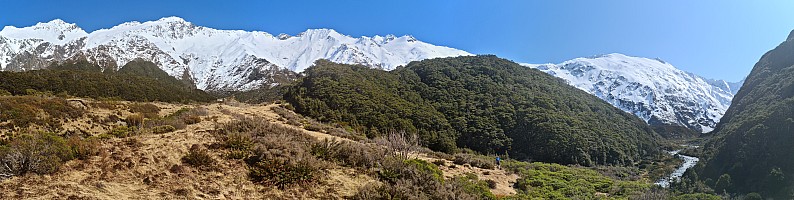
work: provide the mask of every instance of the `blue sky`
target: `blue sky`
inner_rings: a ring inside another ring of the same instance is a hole
[[[410,34],[423,41],[465,50],[477,54],[493,54],[519,62],[534,63],[556,63],[574,58],[615,52],[630,55],[663,59],[679,68],[707,77],[737,81],[744,78],[761,56],[784,40],[794,26],[794,1],[696,1],[682,0],[652,1],[616,0],[592,1],[436,1],[414,0],[392,1],[283,1],[143,1],[4,1],[0,11],[0,26],[10,25],[20,27],[58,18],[77,24],[89,32],[128,21],[148,21],[167,16],[178,16],[198,25],[221,29],[261,30],[274,34],[285,33],[294,35],[310,28],[330,28],[352,36],[393,34],[398,35]]]

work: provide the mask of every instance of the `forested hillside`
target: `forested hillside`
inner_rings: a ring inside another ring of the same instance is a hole
[[[696,168],[695,174],[690,174],[691,179],[698,180],[720,193],[724,192],[745,194],[755,192],[761,193],[762,197],[772,197],[776,199],[791,199],[794,194],[794,155],[791,151],[791,146],[794,142],[792,131],[794,128],[794,61],[794,30],[787,40],[763,56],[753,69],[714,133],[715,138],[704,147],[706,161]]]
[[[176,102],[199,101],[209,101],[215,98],[200,90],[196,90],[165,73],[150,62],[138,61],[131,62],[124,66],[117,72],[109,70],[102,72],[100,67],[85,61],[76,61],[52,66],[47,70],[36,70],[21,72],[0,72],[0,89],[15,95],[22,95],[34,92],[50,92],[55,94],[62,93],[80,97],[105,98],[119,98],[132,101],[157,101]]]
[[[561,80],[534,69],[527,68],[510,61],[492,56],[467,56],[452,58],[443,58],[414,62],[389,72],[372,69],[362,66],[337,64],[326,61],[318,61],[315,66],[306,70],[303,78],[285,94],[285,99],[293,105],[298,112],[320,120],[345,124],[372,137],[391,131],[404,131],[418,134],[428,147],[435,150],[451,152],[459,148],[466,148],[485,153],[508,154],[515,158],[566,164],[594,165],[601,164],[631,165],[645,157],[660,153],[657,140],[659,136],[637,117],[622,111],[593,96],[566,84]]]

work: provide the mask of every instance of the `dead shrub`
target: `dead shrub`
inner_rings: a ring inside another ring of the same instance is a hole
[[[384,136],[376,138],[375,141],[378,144],[385,146],[390,150],[392,150],[394,154],[404,160],[408,159],[410,154],[418,150],[419,148],[419,140],[417,134],[409,134],[403,131],[398,132],[396,131],[391,131]]]

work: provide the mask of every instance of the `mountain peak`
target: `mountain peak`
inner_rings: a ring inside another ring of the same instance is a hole
[[[681,125],[700,132],[707,132],[711,131],[729,106],[735,92],[735,84],[709,80],[696,75],[679,70],[670,64],[659,59],[628,56],[616,53],[602,55],[584,58],[578,58],[558,64],[536,65],[524,65],[535,68],[566,80],[569,84],[586,91],[604,100],[629,113],[633,113],[653,125]],[[692,106],[691,102],[700,102]]]
[[[33,26],[31,26],[31,28],[36,29],[52,29],[62,31],[67,31],[71,30],[80,29],[76,24],[72,23],[68,23],[60,19],[54,19],[52,20],[44,23],[40,22]]]
[[[308,29],[305,31],[297,35],[298,37],[302,37],[306,36],[311,37],[330,37],[337,38],[337,39],[344,36],[333,29],[321,28],[319,29]]]
[[[174,16],[170,16],[168,17],[164,17],[157,20],[159,22],[187,22],[187,21],[180,17]]]
[[[48,22],[40,22],[35,25],[28,27],[19,28],[12,26],[5,26],[0,32],[0,36],[12,39],[22,40],[25,39],[37,39],[54,44],[64,44],[76,39],[87,36],[89,34],[73,23],[68,23],[60,19],[55,19]]]

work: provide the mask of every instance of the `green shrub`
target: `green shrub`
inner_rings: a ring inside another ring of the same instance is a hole
[[[442,159],[436,159],[438,160],[434,160],[432,163],[440,167],[443,166],[444,166],[446,165],[446,161]]]
[[[202,170],[212,170],[216,169],[216,161],[210,154],[209,156],[208,150],[197,144],[193,144],[186,155],[182,157],[182,162]]]
[[[12,94],[6,90],[0,89],[0,96],[11,96]]]
[[[409,165],[430,175],[435,178],[439,181],[443,181],[443,172],[436,165],[423,160],[417,159],[412,159],[408,160],[403,161]]]
[[[141,114],[146,118],[152,119],[159,118],[159,116],[160,108],[157,106],[153,104],[149,103],[135,103],[129,105],[129,112]]]
[[[52,133],[35,133],[31,134],[24,134],[10,140],[7,145],[0,146],[0,167],[0,174],[7,176],[23,175],[28,173],[47,174],[54,172],[65,162],[74,158],[74,154],[72,150],[65,139]]]
[[[134,114],[129,116],[124,120],[126,124],[127,123],[128,126],[140,127],[143,125],[144,121],[144,116],[140,114]]]
[[[175,131],[177,129],[173,126],[169,125],[164,125],[160,126],[157,126],[152,128],[152,132],[155,134],[161,134]]]
[[[251,154],[251,152],[247,150],[231,150],[226,154],[226,158],[233,159],[244,159],[248,158]]]
[[[449,180],[442,181],[427,173],[432,173],[415,167],[420,166],[428,166],[433,164],[426,165],[422,164],[416,165],[417,163],[411,161],[386,163],[380,174],[382,180],[386,180],[387,184],[371,184],[363,187],[350,199],[496,199],[494,195],[489,190],[485,182],[477,180],[476,175],[470,174],[467,176],[459,176]]]
[[[112,135],[118,138],[125,138],[133,135],[135,128],[130,128],[126,126],[117,126],[108,132],[109,135]]]
[[[335,140],[331,140],[325,139],[322,141],[316,142],[311,145],[310,152],[311,154],[320,159],[331,161],[335,161],[337,158],[337,152],[339,152],[341,148],[342,143]]]
[[[235,132],[227,135],[223,141],[222,145],[227,149],[243,151],[250,151],[253,146],[254,146],[254,142],[252,136],[248,133],[243,133]]]
[[[537,199],[595,199],[595,193],[606,193],[609,197],[620,198],[626,198],[646,192],[652,185],[641,181],[628,181],[614,180],[590,169],[579,167],[572,167],[556,164],[540,163],[510,162],[504,162],[502,167],[520,175],[519,179],[515,185],[517,189],[522,191],[519,198]]]
[[[496,189],[497,185],[497,182],[493,180],[489,179],[487,180],[485,180],[485,181],[490,189]]]
[[[179,118],[183,121],[183,122],[189,125],[200,123],[202,120],[200,116],[190,115],[184,115]]]
[[[672,200],[719,200],[723,199],[719,196],[711,194],[700,193],[697,193],[693,194],[684,194],[680,195],[670,198]]]
[[[15,127],[20,128],[26,128],[32,125],[39,125],[48,128],[54,132],[61,127],[61,121],[77,118],[84,115],[84,110],[70,106],[66,100],[59,98],[32,96],[0,96],[0,122],[8,122],[1,127],[11,129]]]
[[[494,169],[495,167],[495,161],[491,161],[490,159],[486,159],[484,156],[480,156],[468,154],[455,154],[455,157],[453,161],[456,164],[461,165],[468,164],[474,167],[476,167],[486,169]]]
[[[265,185],[285,188],[295,185],[305,185],[317,182],[323,174],[321,170],[327,168],[327,163],[312,155],[312,146],[315,142],[315,139],[301,131],[268,122],[264,120],[251,118],[241,118],[235,121],[221,125],[217,128],[216,133],[221,138],[220,146],[230,150],[226,158],[240,159],[244,158],[249,170],[249,178],[254,182]]]
[[[94,138],[88,138],[84,139],[76,136],[73,136],[68,139],[67,143],[70,147],[75,158],[83,160],[87,159],[92,156],[99,155],[99,143],[98,139]]]
[[[292,185],[303,185],[312,183],[318,180],[317,173],[319,173],[319,169],[313,166],[306,161],[300,161],[293,163],[281,160],[260,160],[249,164],[250,169],[249,172],[249,177],[251,177],[252,181],[260,184],[276,186],[282,189]]]

